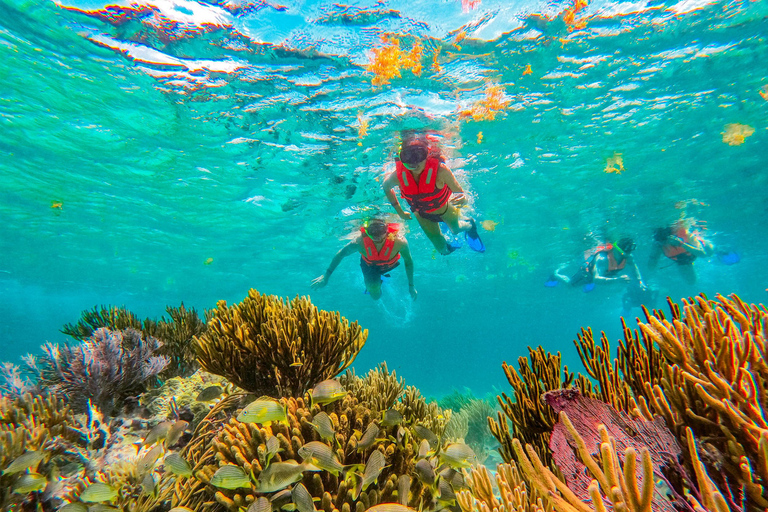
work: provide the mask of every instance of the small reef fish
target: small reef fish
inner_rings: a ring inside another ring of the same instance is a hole
[[[318,441],[311,441],[300,447],[298,453],[305,462],[308,462],[321,469],[328,471],[336,476],[344,470],[344,466],[339,462],[331,447]]]
[[[88,508],[88,512],[121,512],[121,510],[114,506],[108,505],[101,503],[93,505]]]
[[[456,500],[456,495],[452,487],[446,480],[442,478],[438,478],[437,491],[438,503],[446,506],[450,506],[451,504],[455,504]]]
[[[428,457],[430,453],[431,449],[429,441],[427,439],[423,439],[420,443],[417,455],[417,459],[422,459]]]
[[[298,483],[292,490],[291,495],[293,503],[296,505],[298,512],[316,512],[314,502],[310,493],[302,483]]]
[[[421,438],[420,439],[428,441],[430,448],[434,448],[438,445],[439,441],[437,437],[431,430],[424,426],[420,425],[414,425],[413,430],[417,437]]]
[[[335,432],[332,421],[326,413],[321,411],[317,414],[314,417],[311,424],[315,427],[322,439],[329,441],[335,439]]]
[[[177,453],[169,453],[164,460],[164,467],[178,476],[187,477],[192,477],[192,469],[187,461],[182,456]]]
[[[163,452],[163,445],[157,445],[145,454],[137,464],[137,468],[139,475],[143,475],[153,470],[155,464]]]
[[[240,488],[251,488],[251,481],[240,466],[232,465],[226,465],[221,467],[216,471],[211,479],[210,484],[216,487],[232,490]]]
[[[90,503],[98,503],[115,500],[118,494],[117,490],[107,484],[99,482],[97,482],[90,485],[83,490],[78,498],[83,502]]]
[[[366,512],[416,512],[416,510],[401,504],[397,503],[382,503],[369,508],[368,508]]]
[[[447,467],[441,471],[440,470],[439,476],[450,484],[453,490],[457,490],[462,489],[467,487],[462,473],[450,467]]]
[[[287,411],[286,406],[272,399],[259,398],[248,405],[243,410],[237,417],[237,420],[244,423],[257,423],[269,426],[273,422],[287,422]]]
[[[498,224],[499,223],[492,220],[485,220],[481,222],[481,225],[486,231],[493,232]]]
[[[375,443],[377,439],[379,433],[379,429],[378,425],[373,421],[366,429],[362,436],[357,444],[358,451],[361,451],[367,449]]]
[[[43,490],[47,484],[47,479],[45,476],[35,473],[26,473],[19,478],[13,488],[13,492],[17,494],[26,494],[37,491]]]
[[[65,505],[57,509],[57,512],[88,512],[88,508],[84,504],[77,502],[73,502]],[[171,512],[173,511],[168,511]]]
[[[331,403],[343,398],[347,393],[339,381],[335,379],[328,379],[317,384],[311,391],[311,400],[313,404],[319,404],[323,405]]]
[[[170,421],[164,421],[159,423],[154,427],[150,431],[145,438],[145,439],[140,446],[147,446],[158,442],[166,437],[168,432],[170,428],[174,423]]]
[[[31,468],[34,469],[46,456],[45,452],[39,451],[27,451],[15,459],[2,471],[1,475],[8,475],[21,472]]]
[[[223,389],[217,385],[212,385],[202,390],[197,396],[196,401],[202,402],[206,402],[211,401],[219,397],[223,393]]]
[[[156,496],[157,489],[156,484],[153,473],[149,471],[144,477],[142,481],[142,488],[144,493],[151,496]]]
[[[274,493],[270,498],[270,503],[273,510],[277,511],[278,510],[285,509],[290,506],[292,502],[291,489],[287,489],[287,488]]]
[[[416,464],[413,471],[419,481],[428,486],[432,486],[435,484],[436,476],[434,469],[431,464],[427,459],[420,459]]]
[[[404,474],[399,477],[397,483],[397,488],[398,502],[402,505],[407,506],[409,499],[409,495],[411,483],[411,479],[410,476]]]
[[[304,471],[320,471],[320,468],[315,466],[306,460],[301,464],[291,461],[272,463],[260,473],[257,483],[255,485],[257,492],[264,493],[269,493],[281,490],[290,485],[301,480]]]
[[[279,440],[276,436],[271,436],[267,438],[265,445],[266,449],[265,456],[265,465],[269,465],[269,464],[272,459],[278,452],[282,451]]]
[[[193,512],[190,508],[182,506],[178,506],[170,509],[169,512]]]
[[[441,463],[447,464],[451,467],[456,469],[468,467],[476,463],[477,459],[476,455],[470,447],[463,443],[450,443],[439,455],[439,459]]]
[[[369,485],[377,480],[382,471],[386,465],[386,457],[380,450],[374,450],[369,457],[364,470],[362,482],[362,491],[366,490]]]
[[[168,431],[166,436],[165,443],[166,448],[169,448],[177,443],[190,424],[186,421],[182,420],[178,420],[170,427]]]
[[[387,427],[398,425],[403,421],[403,415],[398,411],[394,409],[389,409],[383,413],[383,417],[381,423],[382,426]]]
[[[272,506],[269,499],[265,497],[261,496],[254,501],[248,508],[246,512],[271,512]]]

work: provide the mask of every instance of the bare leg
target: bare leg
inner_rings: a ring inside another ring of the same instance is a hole
[[[470,230],[471,228],[471,224],[467,218],[461,215],[460,209],[449,203],[446,210],[441,216],[443,220],[449,227],[454,234]]]
[[[365,285],[367,290],[369,294],[373,300],[377,300],[381,297],[382,293],[381,287],[382,283],[381,278],[378,278],[378,280],[365,281]]]
[[[451,254],[446,241],[440,230],[439,225],[433,221],[422,218],[418,213],[414,212],[416,218],[426,235],[440,254],[444,255]]]
[[[697,277],[693,264],[688,264],[684,265],[678,265],[678,267],[680,274],[683,278],[688,284],[692,285],[696,283]]]

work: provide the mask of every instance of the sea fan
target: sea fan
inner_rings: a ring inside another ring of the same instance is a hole
[[[89,401],[107,414],[126,398],[142,393],[169,363],[168,357],[154,355],[160,346],[158,340],[150,336],[143,338],[140,332],[133,329],[121,331],[112,331],[106,328],[100,328],[89,338],[79,345],[69,345],[47,344],[43,346],[45,355],[37,359],[33,369],[37,371],[41,384],[48,386],[52,391],[68,399],[74,410],[87,411]]]

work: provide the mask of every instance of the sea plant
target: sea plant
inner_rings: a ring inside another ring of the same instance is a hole
[[[126,398],[137,396],[155,382],[159,373],[169,364],[166,357],[157,355],[159,340],[149,336],[143,337],[140,332],[130,328],[123,331],[112,331],[106,328],[98,328],[90,338],[77,345],[62,345],[48,343],[42,347],[45,353],[42,357],[28,359],[31,368],[37,375],[40,383],[53,392],[67,399],[75,411],[86,411],[90,402],[108,415],[121,406]]]
[[[241,303],[228,306],[225,301],[219,301],[205,333],[195,338],[195,348],[200,365],[207,371],[224,377],[247,391],[268,395],[299,396],[319,382],[334,377],[349,367],[365,343],[368,333],[355,322],[351,323],[337,312],[319,311],[306,296],[289,300],[264,294],[252,289]]]

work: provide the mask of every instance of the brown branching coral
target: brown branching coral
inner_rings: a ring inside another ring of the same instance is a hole
[[[199,318],[197,311],[193,308],[186,308],[182,301],[179,307],[166,307],[169,320],[164,317],[159,320],[148,319],[142,320],[124,307],[108,306],[103,305],[82,312],[81,317],[77,322],[64,325],[60,331],[82,342],[91,337],[96,330],[103,327],[118,331],[131,328],[158,339],[163,343],[158,354],[168,357],[169,363],[160,376],[164,379],[179,376],[189,376],[198,369],[192,344],[193,337],[201,335],[205,331],[206,323]]]
[[[402,396],[405,389],[405,382],[403,378],[398,378],[394,371],[389,372],[385,361],[376,368],[369,371],[365,377],[357,377],[353,369],[349,370],[339,379],[342,384],[360,403],[364,404],[372,410],[380,412],[385,411],[393,407],[397,401]]]
[[[515,463],[505,464],[497,465],[495,480],[498,491],[498,500],[491,482],[491,476],[485,466],[481,465],[474,467],[469,471],[467,481],[468,489],[462,490],[457,493],[457,501],[463,512],[551,512],[552,506],[545,503],[534,490],[529,488]]]
[[[730,300],[718,294],[716,302],[701,296],[683,301],[682,308],[669,301],[673,317],[669,320],[659,313],[651,314],[646,311],[647,322],[639,323],[646,345],[656,344],[665,360],[663,378],[657,383],[645,382],[643,394],[653,412],[661,414],[680,440],[685,441],[685,428],[690,427],[698,439],[706,440],[702,447],[705,455],[702,459],[723,488],[729,487],[731,496],[725,495],[733,503],[742,501],[742,486],[747,495],[744,499],[749,507],[763,509],[768,507],[768,494],[765,489],[768,484],[768,428],[765,415],[768,405],[768,367],[765,356],[768,345],[768,310],[763,306],[747,305],[734,295]]]
[[[406,424],[412,425],[419,424],[425,426],[438,436],[442,436],[446,424],[450,418],[450,411],[443,411],[436,402],[429,402],[423,397],[418,389],[413,386],[407,386],[399,402],[395,403],[395,408],[402,414],[405,420]]]
[[[200,364],[206,371],[223,376],[244,389],[255,393],[286,396],[299,396],[317,383],[337,375],[349,367],[365,343],[368,334],[356,322],[350,323],[338,313],[318,310],[307,297],[297,297],[290,301],[262,294],[252,289],[241,303],[229,306],[223,301],[219,302],[204,334],[196,338],[195,348]]]
[[[549,434],[557,420],[556,413],[539,399],[544,392],[570,387],[574,379],[574,375],[568,372],[567,366],[563,368],[560,354],[554,355],[545,352],[540,346],[537,350],[529,349],[531,359],[523,357],[518,359],[520,373],[503,361],[502,367],[513,390],[514,400],[504,392],[497,398],[502,411],[497,414],[497,420],[489,419],[489,425],[492,435],[500,442],[499,452],[506,463],[515,460],[512,439],[517,437],[527,444],[533,445],[542,460],[549,466],[551,459],[548,446]],[[577,383],[584,394],[591,397],[591,389],[584,389],[584,379]],[[511,421],[511,430],[508,421]]]

